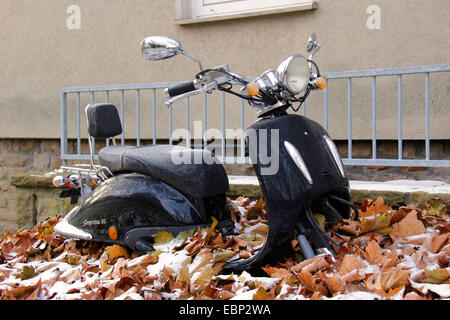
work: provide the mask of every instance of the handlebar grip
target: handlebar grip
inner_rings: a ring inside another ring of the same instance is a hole
[[[170,88],[167,88],[167,96],[170,98],[176,96],[192,91],[196,90],[195,84],[194,81],[189,81],[174,86]]]

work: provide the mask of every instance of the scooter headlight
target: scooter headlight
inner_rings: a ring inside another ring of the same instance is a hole
[[[299,55],[294,55],[289,57],[281,63],[277,69],[277,75],[279,80],[282,84],[291,94],[295,95],[299,94],[304,91],[307,87],[309,83],[311,75],[309,64],[303,56]]]

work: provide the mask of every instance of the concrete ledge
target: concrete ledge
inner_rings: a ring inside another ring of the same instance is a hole
[[[367,199],[375,199],[382,196],[390,205],[403,205],[414,204],[418,206],[425,204],[428,200],[439,197],[443,200],[448,208],[450,208],[450,185],[444,182],[428,180],[423,181],[407,180],[395,180],[383,182],[361,181],[350,181],[350,185],[352,194],[352,200],[356,202],[361,202]],[[256,176],[229,176],[230,188],[228,195],[231,197],[242,195],[252,198],[260,198],[261,192],[258,181]]]
[[[56,172],[34,172],[30,173],[24,173],[15,175],[11,177],[10,181],[11,185],[16,187],[37,188],[54,188],[52,181],[57,174]]]

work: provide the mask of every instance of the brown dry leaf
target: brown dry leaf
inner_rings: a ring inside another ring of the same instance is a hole
[[[245,216],[246,215],[248,220],[252,220],[256,219],[262,214],[264,210],[265,204],[262,198],[262,196],[254,205],[245,212]]]
[[[192,255],[196,254],[202,247],[204,243],[204,239],[199,239],[201,240],[195,240],[188,244],[185,248],[185,250],[186,250]]]
[[[394,241],[398,239],[414,235],[418,235],[424,233],[426,229],[422,222],[417,219],[417,211],[413,210],[403,219],[398,223],[394,225],[389,235]]]
[[[450,276],[450,272],[445,269],[437,268],[435,269],[431,269],[433,270],[427,269],[425,271],[425,277],[421,282],[423,283],[440,284],[446,281]]]
[[[425,209],[428,215],[429,215],[441,217],[447,213],[447,208],[444,201],[440,198],[435,198],[428,200],[423,207],[424,211]]]
[[[210,283],[206,286],[201,294],[201,296],[206,297],[212,299],[216,299],[217,295],[218,289]]]
[[[385,293],[392,289],[396,288],[400,286],[405,286],[409,284],[409,274],[410,274],[409,270],[405,270],[394,268],[387,271],[378,273],[372,275],[367,279],[366,283],[368,290],[373,291],[381,293]]]
[[[398,294],[401,291],[405,289],[405,286],[399,286],[399,287],[391,289],[389,289],[389,291],[387,293],[383,292],[382,293],[385,298],[389,298],[394,296]]]
[[[307,291],[311,292],[315,292],[317,290],[316,281],[312,274],[308,272],[304,271],[303,271],[299,273],[298,272],[297,276],[303,285],[306,287]]]
[[[386,291],[396,287],[399,286],[404,286],[410,283],[408,279],[410,274],[409,270],[404,270],[392,268],[390,271],[382,272],[381,271],[380,278],[382,288]]]
[[[358,221],[343,219],[339,224],[338,229],[346,232],[354,236],[358,236],[360,234],[361,230],[361,223]]]
[[[349,255],[345,255],[340,268],[339,273],[343,276],[355,270],[357,270],[361,268],[363,269],[367,267],[367,266],[360,257],[356,256],[357,255],[347,254]]]
[[[235,254],[232,250],[228,249],[224,249],[218,248],[213,251],[213,263],[225,261],[234,256]]]
[[[346,287],[346,283],[342,278],[341,276],[334,274],[329,274],[331,275],[326,275],[323,279],[328,289],[332,295],[333,295],[344,292]]]
[[[25,280],[30,279],[36,276],[37,274],[33,266],[25,265],[24,267],[23,265],[22,271],[20,275],[21,280]]]
[[[78,254],[74,252],[69,252],[67,256],[67,262],[72,265],[77,265],[81,263],[80,258],[81,260],[81,255]]]
[[[105,249],[108,254],[109,260],[110,262],[117,258],[122,257],[129,258],[129,255],[127,249],[119,245],[114,245],[110,246],[105,248]]]
[[[127,267],[131,269],[140,266],[143,268],[147,267],[148,265],[157,263],[158,261],[158,255],[148,254],[146,254],[127,262]]]
[[[407,216],[409,212],[413,211],[415,209],[407,207],[406,207],[402,206],[404,207],[400,207],[397,211],[392,211],[391,220],[391,222],[392,224],[397,223]]]
[[[383,198],[379,197],[374,201],[365,201],[362,206],[362,210],[360,210],[360,217],[366,217],[373,216],[379,214],[383,214],[387,213],[389,209],[390,209],[388,205],[386,205]]]
[[[152,236],[154,239],[154,243],[157,244],[164,244],[174,239],[174,235],[164,230]]]
[[[317,292],[314,292],[310,299],[313,300],[321,300],[324,295],[320,292],[316,291]]]
[[[304,271],[312,273],[325,268],[329,267],[331,261],[331,257],[328,255],[320,255],[304,261],[290,268],[291,271],[295,272],[299,272]]]
[[[253,296],[253,300],[270,300],[271,298],[270,296],[263,287],[259,287],[257,291]]]
[[[449,265],[450,251],[450,246],[448,246],[438,254],[437,255],[438,263],[442,266],[447,266]]]
[[[213,264],[214,258],[214,254],[209,250],[211,249],[204,248],[199,252],[190,265],[190,273],[191,275],[207,266],[211,267],[212,262]]]
[[[239,257],[242,259],[247,259],[251,257],[250,251],[249,253],[247,250],[241,250],[239,254]]]
[[[99,263],[101,267],[101,270],[104,272],[111,268],[112,266],[108,264],[109,258],[108,252],[105,250],[103,254],[101,255],[99,259]]]
[[[211,267],[204,267],[199,271],[194,273],[191,278],[190,281],[190,291],[192,294],[196,294],[201,290],[202,290],[211,282],[213,275],[213,271]]]
[[[404,300],[425,300],[427,299],[423,296],[422,296],[415,292],[411,292],[409,293],[404,296]]]
[[[41,287],[37,287],[31,294],[26,297],[26,300],[37,300],[42,289]]]
[[[301,251],[301,249],[298,243],[298,240],[296,239],[292,239],[290,243],[291,245],[291,249],[296,252]]]
[[[220,290],[217,294],[217,298],[221,300],[226,300],[230,299],[235,296],[235,294],[229,291],[225,290]]]
[[[399,262],[400,264],[401,260],[396,252],[390,252],[383,256],[381,262],[380,260],[381,266],[382,264],[381,270],[384,271],[390,268],[396,266]]]
[[[447,233],[439,235],[435,234],[432,238],[424,240],[423,247],[426,249],[430,252],[434,254],[435,254],[440,251],[442,247],[446,244],[447,240],[449,239],[450,233]]]
[[[383,256],[383,251],[375,240],[371,240],[365,249],[364,253],[363,254],[366,259],[371,264],[376,264],[380,262]]]
[[[362,280],[363,278],[359,273],[357,269],[354,270],[350,272],[345,275],[342,276],[342,281],[344,281],[348,283],[353,282],[358,282]]]
[[[212,237],[214,231],[218,223],[218,220],[213,217],[211,217],[213,221],[212,225],[208,228],[207,235],[205,237],[205,244],[209,244]]]
[[[241,247],[244,248],[251,245],[251,242],[246,240],[239,237],[234,236],[232,237],[233,241],[230,246],[231,249],[235,252],[239,252]]]
[[[362,218],[361,223],[361,233],[365,233],[373,231],[381,233],[387,233],[391,230],[390,225],[391,216],[384,214],[380,214],[382,215],[372,216],[368,218]]]
[[[284,284],[292,285],[297,281],[297,277],[291,272],[287,269],[282,268],[270,267],[264,267],[266,268],[261,268],[272,278],[280,278]]]
[[[12,295],[17,299],[24,299],[30,294],[38,288],[41,288],[41,280],[39,279],[36,283],[28,286],[21,285],[12,289],[11,292]]]

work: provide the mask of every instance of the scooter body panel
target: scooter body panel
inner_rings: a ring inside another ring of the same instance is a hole
[[[260,185],[268,213],[268,219],[269,229],[267,238],[263,247],[258,254],[247,260],[229,264],[225,267],[235,270],[249,270],[255,265],[261,265],[276,257],[281,248],[293,237],[304,206],[317,199],[329,193],[334,193],[345,199],[350,199],[350,192],[348,179],[342,175],[329,147],[326,142],[324,136],[329,137],[326,131],[319,123],[298,115],[284,115],[273,118],[261,119],[248,128],[247,135],[249,150]],[[301,156],[312,181],[311,184],[289,153],[285,145],[285,141],[292,145]],[[278,168],[273,174],[264,174],[273,163],[267,163],[267,158],[275,159],[277,156]],[[261,148],[271,151],[272,141],[278,146],[269,157],[259,152]]]
[[[151,177],[135,173],[128,173],[119,175],[107,180],[93,191],[68,218],[67,223],[91,235],[93,241],[99,241],[119,243],[124,243],[126,233],[137,226],[142,227],[150,227],[161,230],[166,226],[193,226],[208,223],[212,220],[197,209],[185,196],[166,184]],[[111,239],[109,232],[110,227],[115,227],[117,239]]]

